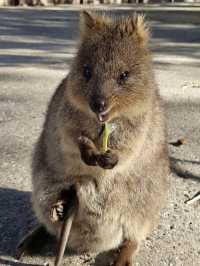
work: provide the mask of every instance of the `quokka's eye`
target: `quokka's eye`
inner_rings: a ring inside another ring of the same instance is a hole
[[[128,71],[124,71],[124,72],[120,74],[119,78],[119,82],[123,82],[127,80],[129,76],[129,72]]]
[[[83,70],[83,76],[85,77],[86,81],[89,81],[90,80],[92,76],[92,72],[90,67],[88,65],[84,65]]]

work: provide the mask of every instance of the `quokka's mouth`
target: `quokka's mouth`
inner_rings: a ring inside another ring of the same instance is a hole
[[[105,111],[97,114],[98,121],[101,123],[102,123],[106,122],[109,118],[110,109],[108,109]]]

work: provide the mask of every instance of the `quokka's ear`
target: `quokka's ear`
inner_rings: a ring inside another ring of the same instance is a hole
[[[105,28],[110,24],[110,19],[107,17],[102,15],[100,16],[93,12],[84,11],[81,13],[80,20],[80,26],[81,36],[84,37],[91,36],[91,35],[96,33],[97,34]]]
[[[140,42],[140,43],[145,45],[148,41],[150,36],[150,32],[148,27],[145,22],[145,18],[144,15],[139,15],[135,14],[132,16],[130,16],[126,18],[121,19],[119,23],[119,27],[121,35],[132,36],[137,36]]]

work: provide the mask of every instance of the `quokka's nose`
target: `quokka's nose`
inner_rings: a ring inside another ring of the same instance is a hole
[[[103,98],[95,97],[97,98],[93,98],[90,105],[92,110],[94,111],[92,112],[99,113],[103,112],[108,108],[108,104],[107,101]]]

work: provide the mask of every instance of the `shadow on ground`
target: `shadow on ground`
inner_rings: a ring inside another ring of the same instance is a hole
[[[79,33],[78,26],[78,16],[77,12],[60,10],[36,10],[22,10],[2,9],[0,12],[0,30],[2,38],[1,39],[0,50],[3,50],[0,54],[0,66],[7,66],[39,64],[49,65],[56,65],[59,69],[59,64],[64,63],[67,65],[70,64],[71,60],[75,53],[76,43]]]
[[[21,238],[30,227],[33,223],[34,217],[33,219],[33,214],[31,210],[30,196],[30,192],[26,192],[20,191],[13,189],[4,188],[0,188],[0,203],[1,201],[0,216],[1,217],[0,224],[1,228],[0,233],[0,255],[14,255],[17,244]]]
[[[180,162],[185,163],[185,162],[193,164],[200,164],[200,162],[195,162],[187,160],[181,160],[173,157],[169,158],[171,159],[171,168],[172,172],[176,174],[179,177],[183,178],[187,180],[188,179],[190,179],[197,182],[200,182],[200,176],[198,175],[193,174],[193,173],[188,170],[181,169],[183,168],[175,163]]]
[[[43,264],[37,264],[27,263],[25,258],[21,261],[15,261],[16,252],[16,248],[22,238],[31,230],[37,225],[35,218],[31,209],[30,197],[31,193],[29,192],[25,192],[13,189],[4,188],[0,188],[0,200],[1,204],[0,213],[1,220],[0,221],[0,265],[21,266],[39,266]],[[38,243],[38,246],[33,250],[29,251],[28,255],[46,258],[47,260],[51,257],[55,256],[57,248],[55,238],[48,236],[45,243]],[[110,263],[112,259],[112,251],[110,252],[100,253],[95,257],[92,265],[97,266],[107,265],[108,261]],[[79,256],[71,250],[67,249],[66,252],[66,256]],[[8,255],[12,259],[7,259]]]
[[[0,224],[1,228],[0,233],[0,240],[1,238],[0,247],[0,256],[10,256],[14,258],[16,255],[16,248],[19,243],[24,237],[27,233],[38,225],[33,213],[30,199],[31,193],[17,190],[13,189],[4,188],[0,188],[0,203],[1,201],[0,215],[1,219]],[[52,237],[48,236],[45,243],[38,242],[38,246],[34,247],[29,254],[34,255],[40,255],[44,256],[46,255],[50,256],[54,255],[54,251],[56,247],[56,240]],[[4,258],[0,258],[0,264],[2,259]],[[17,263],[12,265],[18,265]]]

